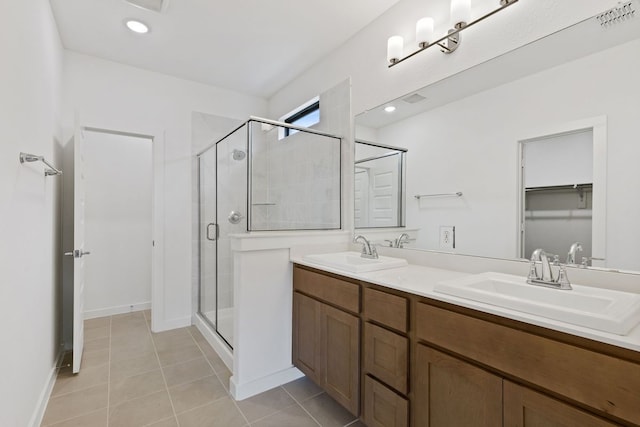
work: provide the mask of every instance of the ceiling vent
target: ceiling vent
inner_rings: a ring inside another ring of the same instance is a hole
[[[161,13],[165,11],[167,7],[169,0],[124,0],[128,3],[135,6],[143,9]]]
[[[403,101],[408,102],[406,103],[414,104],[422,101],[426,99],[427,98],[419,94],[415,93],[416,94],[413,94],[404,98],[403,97]]]

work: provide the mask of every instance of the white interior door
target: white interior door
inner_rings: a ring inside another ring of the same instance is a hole
[[[397,226],[398,204],[398,174],[397,161],[388,166],[383,164],[382,167],[371,168],[370,171],[370,201],[370,211],[371,226],[376,227],[390,227]]]
[[[73,257],[74,259],[73,292],[73,373],[79,372],[82,358],[84,339],[84,321],[83,317],[84,309],[84,295],[85,275],[84,256],[90,253],[85,250],[84,244],[85,242],[85,199],[84,150],[84,142],[83,129],[77,125],[74,137],[74,245]]]

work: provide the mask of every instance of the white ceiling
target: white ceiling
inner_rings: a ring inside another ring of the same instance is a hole
[[[289,0],[169,0],[165,12],[159,13],[137,8],[123,0],[50,0],[63,44],[67,49],[138,67],[252,95],[268,98],[288,82],[347,40],[399,0],[323,0],[319,1]],[[143,35],[134,34],[124,27],[125,18],[137,18],[152,27],[150,33]]]

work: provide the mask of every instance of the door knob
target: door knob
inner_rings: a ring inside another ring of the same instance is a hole
[[[71,252],[65,252],[64,255],[67,256],[72,256],[75,258],[81,258],[82,256],[91,254],[91,251],[75,250]]]
[[[242,214],[236,211],[231,211],[228,217],[228,221],[233,224],[238,224],[244,217]]]

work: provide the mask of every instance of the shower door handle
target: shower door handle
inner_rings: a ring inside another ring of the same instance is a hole
[[[216,241],[219,235],[219,229],[218,224],[214,223],[210,223],[207,225],[206,232],[206,238],[211,241]],[[212,226],[213,228],[213,234],[212,231]]]

